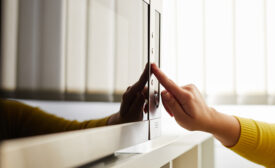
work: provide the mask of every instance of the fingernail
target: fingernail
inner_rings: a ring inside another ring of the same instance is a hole
[[[169,100],[170,98],[170,94],[166,91],[165,90],[162,94],[163,99],[165,100]]]
[[[151,67],[153,71],[155,70],[157,66],[153,63],[152,65],[151,63]]]
[[[161,96],[163,96],[167,94],[167,92],[168,91],[164,90],[161,92]]]
[[[174,116],[170,113],[172,112],[167,111],[170,116],[172,117]]]

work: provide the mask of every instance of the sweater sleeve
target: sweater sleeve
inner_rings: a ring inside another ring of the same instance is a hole
[[[1,109],[0,114],[0,139],[6,139],[24,137],[38,135],[68,131],[83,129],[88,128],[92,128],[107,125],[108,117],[96,120],[89,120],[82,122],[66,120],[66,119],[47,113],[42,110],[38,108],[32,107],[22,103],[16,101],[10,100],[0,100]]]
[[[267,167],[275,167],[275,124],[270,124],[266,123],[238,117],[235,117],[238,119],[241,126],[241,131],[239,139],[236,145],[230,148],[233,151],[244,157],[249,160]]]

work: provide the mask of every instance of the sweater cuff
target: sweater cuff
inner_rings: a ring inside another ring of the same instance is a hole
[[[239,121],[241,128],[240,136],[238,142],[232,147],[230,147],[230,149],[236,152],[244,152],[256,146],[257,144],[257,131],[258,129],[255,123],[256,122],[250,119],[247,119],[234,116]]]
[[[96,120],[90,120],[88,124],[88,128],[92,128],[97,127],[106,126],[109,124],[107,123],[110,117],[110,116],[100,119]]]

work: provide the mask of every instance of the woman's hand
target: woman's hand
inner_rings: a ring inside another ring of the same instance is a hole
[[[124,93],[122,97],[122,101],[119,112],[114,114],[110,117],[108,121],[108,125],[119,124],[124,123],[137,121],[141,121],[143,118],[143,108],[146,100],[148,96],[147,95],[147,90],[145,86],[148,80],[149,70],[149,68],[147,64],[139,80],[133,85],[127,88],[126,92]]]
[[[214,109],[208,107],[205,102],[202,96],[196,87],[192,84],[181,87],[177,86],[172,80],[168,79],[164,73],[153,64],[152,67],[153,72],[158,79],[161,84],[167,89],[162,91],[161,95],[163,104],[167,112],[172,116],[174,116],[179,125],[189,130],[197,130],[210,132],[213,128],[213,122],[215,114],[216,114]]]
[[[189,130],[196,130],[203,131],[211,133],[226,146],[233,146],[237,141],[239,137],[240,133],[240,127],[239,123],[235,117],[226,115],[218,112],[214,109],[207,106],[205,102],[203,97],[197,88],[193,85],[188,85],[181,87],[177,86],[173,81],[166,77],[166,76],[154,63],[152,66],[152,70],[156,77],[166,90],[161,93],[162,97],[162,101],[164,106],[166,110],[170,115],[175,117],[175,119],[179,125]]]

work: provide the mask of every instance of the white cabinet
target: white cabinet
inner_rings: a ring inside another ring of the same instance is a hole
[[[212,136],[208,134],[199,132],[193,132],[187,135],[175,136],[162,136],[158,138],[118,152],[115,156],[102,160],[96,163],[92,163],[86,167],[98,168],[96,167],[113,168],[153,168],[214,168],[214,140]]]
[[[50,135],[16,140],[8,141],[1,144],[0,156],[0,167],[71,167],[80,166],[92,168],[167,168],[214,168],[214,141],[212,136],[208,134],[199,132],[193,132],[179,136],[164,136],[148,141],[144,139],[136,139],[136,145],[116,152],[109,157],[98,160],[107,154],[112,154],[115,150],[127,147],[130,139],[130,134],[126,134],[122,137],[118,137],[120,131],[125,131],[131,127],[136,130],[140,129],[140,132],[146,132],[146,128],[139,124],[135,123],[131,124],[125,124],[121,126],[116,126],[105,128],[99,128],[92,130],[85,130],[54,135]],[[108,135],[103,140],[104,135]],[[141,137],[139,134],[134,136]]]

